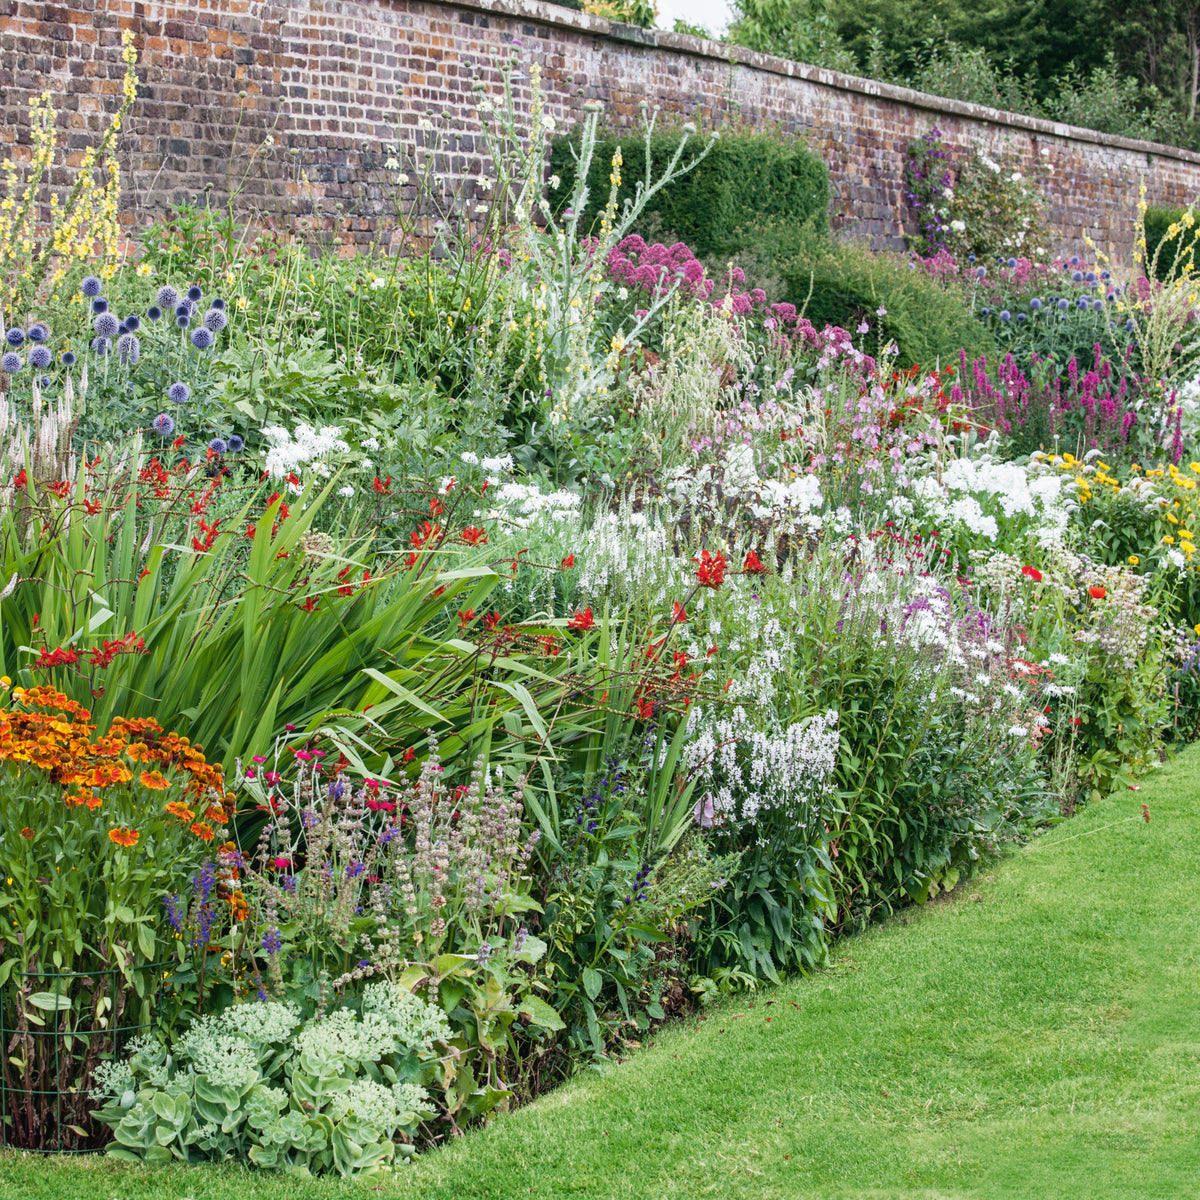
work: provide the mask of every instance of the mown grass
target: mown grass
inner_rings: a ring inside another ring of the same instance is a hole
[[[585,1077],[402,1171],[374,1194],[428,1198],[594,1197],[606,1200],[712,1197],[746,1200],[989,1200],[1004,1197],[1154,1200],[1196,1195],[1200,1189],[1200,835],[1200,747],[1169,764],[1143,791],[1106,799],[989,870],[953,902],[910,913],[839,947],[830,971],[727,1006],[659,1036],[656,1044],[603,1077]],[[336,1196],[359,1191],[349,1185],[290,1182],[228,1167],[145,1173],[104,1163],[0,1158],[2,1200],[238,1200]],[[1151,824],[1140,819],[1141,802],[1150,803]]]

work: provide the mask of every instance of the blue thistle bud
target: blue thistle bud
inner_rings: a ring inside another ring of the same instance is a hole
[[[190,318],[186,315],[180,315],[176,317],[176,324],[178,328],[185,329],[190,325]]]
[[[162,309],[156,305],[152,305],[147,311],[147,318],[156,323],[163,315]]]
[[[75,364],[76,358],[75,354],[71,351],[67,351],[62,354],[61,359],[63,365],[69,367]]]
[[[244,447],[244,440],[240,435],[234,434],[228,438],[228,446],[229,452],[236,454],[241,452]]]
[[[202,297],[202,291],[200,287],[196,285],[192,285],[187,292],[187,298],[193,302],[198,302]]]
[[[52,357],[50,349],[43,345],[34,345],[30,352],[28,361],[32,367],[44,369],[51,365]]]
[[[193,346],[199,350],[206,350],[213,344],[214,336],[211,330],[203,326],[200,326],[192,332],[190,339]]]
[[[179,293],[172,286],[166,285],[159,288],[156,294],[156,303],[164,309],[174,309],[179,302]]]
[[[16,348],[20,347],[25,341],[26,335],[24,331],[18,327],[13,327],[8,330],[5,335],[5,339],[9,346]]]
[[[81,292],[86,297],[95,297],[99,295],[102,289],[102,283],[100,279],[93,275],[86,276],[81,284]]]
[[[119,322],[111,313],[102,312],[93,320],[93,327],[96,334],[104,338],[112,338],[118,334]]]
[[[171,436],[175,428],[175,423],[173,418],[169,414],[161,413],[152,422],[153,429],[164,439]]]
[[[211,304],[211,308],[219,310],[223,310],[225,307],[225,301],[220,297],[212,299]]]
[[[129,332],[136,332],[140,327],[140,318],[135,314],[129,314],[124,320],[124,324]]]
[[[172,384],[167,390],[168,398],[175,404],[180,405],[185,404],[190,397],[190,387],[185,383],[180,381]]]
[[[228,324],[228,319],[226,315],[222,310],[216,309],[211,309],[203,316],[203,325],[213,333],[217,333],[223,330]]]
[[[0,370],[9,375],[14,375],[23,369],[24,363],[20,356],[16,353],[11,351],[4,354],[0,359]]]
[[[208,444],[208,449],[217,454],[224,454],[228,448],[226,441],[219,437],[214,437]]]
[[[30,340],[36,343],[43,343],[49,338],[49,329],[43,322],[36,322],[29,327],[28,336]]]
[[[97,297],[92,302],[91,307],[93,314],[100,314],[108,311],[108,302],[106,298],[102,297]]]
[[[1030,306],[1033,311],[1039,311],[1042,307],[1042,299],[1035,297],[1030,302]]]

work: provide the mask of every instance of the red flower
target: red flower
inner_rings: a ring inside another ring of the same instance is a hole
[[[1147,804],[1143,803],[1141,806],[1143,819],[1146,823],[1150,823],[1151,817],[1149,808]]]
[[[1041,582],[1043,577],[1041,572],[1032,566],[1029,565],[1022,567],[1022,574],[1027,576],[1035,582]]]
[[[1096,600],[1103,600],[1107,594],[1106,589],[1102,586],[1094,585],[1088,588],[1088,593],[1090,597]]]
[[[462,540],[469,545],[487,545],[488,540],[485,529],[479,527],[472,526],[465,528],[462,532]]]
[[[404,763],[412,762],[416,757],[415,752],[412,747],[407,747],[401,759]]]
[[[561,565],[563,569],[568,569],[574,566],[575,561],[575,557],[573,553],[571,553],[561,560]]]
[[[500,615],[498,611],[494,611],[484,616],[483,621],[484,628],[489,632],[493,631],[496,627],[500,620]]]
[[[714,589],[719,587],[723,581],[727,564],[722,552],[713,557],[707,550],[703,550],[699,559],[693,558],[692,561],[699,564],[696,576],[701,586],[709,587]]]
[[[376,493],[383,494],[391,494],[391,483],[392,477],[389,473],[385,481],[381,481],[377,475],[374,479],[373,489]]]
[[[675,602],[673,607],[672,622],[676,624],[680,624],[687,623],[689,619],[684,607],[679,602]]]
[[[475,619],[475,613],[471,607],[466,610],[458,610],[458,614],[460,626],[460,630],[465,628],[471,622]]]
[[[765,564],[761,561],[754,550],[750,550],[746,556],[743,567],[743,572],[749,574],[761,574],[765,573],[767,569]]]
[[[568,622],[568,627],[575,630],[583,631],[595,628],[595,623],[592,611],[590,607],[575,613]]]
[[[37,661],[31,664],[32,669],[49,669],[61,666],[73,665],[79,661],[80,656],[78,652],[71,648],[61,647],[47,653],[46,649],[42,647]]]

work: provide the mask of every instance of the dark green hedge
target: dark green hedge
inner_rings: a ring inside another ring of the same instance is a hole
[[[899,352],[895,364],[903,369],[916,364],[928,369],[958,360],[959,350],[965,348],[970,359],[995,354],[995,343],[986,327],[972,314],[964,300],[897,255],[875,253],[865,246],[835,242],[811,229],[778,222],[757,222],[741,233],[741,241],[754,252],[740,257],[751,284],[758,273],[769,269],[783,284],[783,299],[793,303],[817,329],[834,324],[854,333],[864,319],[881,342],[895,341]]]
[[[657,212],[663,227],[687,243],[698,257],[732,254],[741,247],[738,231],[754,220],[775,218],[799,225],[808,222],[821,233],[828,229],[829,186],[826,165],[800,142],[766,134],[724,134],[693,170],[667,187],[652,200],[646,212]],[[591,228],[608,200],[612,156],[620,144],[623,159],[621,198],[629,197],[645,175],[644,137],[631,133],[605,135],[598,143],[588,176],[589,196],[583,228]],[[567,203],[575,179],[575,163],[570,150],[578,148],[578,133],[555,140],[551,152],[552,172],[561,178],[561,186],[550,194],[551,203],[558,209]],[[682,136],[679,131],[656,133],[651,140],[652,175],[659,178]],[[703,136],[693,136],[683,157],[686,162],[707,143]]]

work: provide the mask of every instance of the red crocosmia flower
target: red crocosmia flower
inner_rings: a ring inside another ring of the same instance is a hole
[[[1096,600],[1103,600],[1107,594],[1106,587],[1094,585],[1088,588],[1088,593],[1090,597]]]
[[[1032,566],[1028,565],[1022,567],[1022,574],[1027,576],[1035,582],[1041,582],[1043,578],[1042,573]]]
[[[676,601],[673,606],[672,622],[678,624],[688,623],[689,619],[684,606]]]
[[[743,572],[749,574],[761,574],[765,573],[767,569],[765,564],[761,561],[754,550],[747,552],[743,567]]]
[[[185,444],[187,438],[183,435],[179,435],[172,443],[172,448],[177,450],[182,448]]]
[[[715,644],[710,647],[706,653],[706,657],[711,657],[719,652],[719,646]]]
[[[717,589],[723,581],[727,565],[723,553],[718,553],[715,557],[706,550],[702,550],[700,559],[693,558],[693,562],[699,563],[696,577],[701,586]]]
[[[469,545],[487,545],[488,541],[486,531],[479,527],[472,526],[465,528],[462,532],[462,540]]]
[[[651,698],[637,698],[639,719],[646,721],[652,720],[655,712],[655,701]]]
[[[575,557],[573,553],[571,553],[561,560],[561,565],[563,569],[568,569],[574,566],[575,561]]]
[[[568,627],[574,630],[583,631],[595,628],[595,623],[592,611],[589,607],[575,613],[568,622]]]
[[[464,628],[475,619],[476,615],[471,607],[466,610],[458,610],[457,616],[459,617],[460,629]]]
[[[407,747],[401,759],[406,763],[412,762],[416,757],[415,752],[412,747]]]
[[[494,631],[500,620],[500,615],[498,611],[494,611],[484,616],[483,621],[484,628],[489,632]]]
[[[381,481],[377,475],[373,482],[373,490],[377,493],[386,495],[391,493],[391,483],[392,477],[389,473],[385,481]]]

